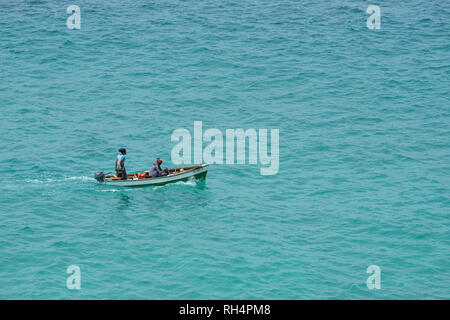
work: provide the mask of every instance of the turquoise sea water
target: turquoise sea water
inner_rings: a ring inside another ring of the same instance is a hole
[[[217,1],[132,0],[94,1],[0,1],[0,135],[2,149],[0,211],[0,298],[7,299],[450,299],[450,174],[449,89],[450,67],[450,1],[317,1],[269,0]],[[178,127],[192,131],[194,121],[202,121],[204,128],[278,128],[280,132],[280,169],[277,175],[260,176],[260,165],[212,165],[205,183],[190,182],[153,188],[125,189],[97,185],[92,178],[96,170],[111,171],[119,146],[128,148],[127,171],[147,170],[158,155],[170,166],[171,134]],[[66,269],[70,264],[81,267],[81,291],[66,289]],[[81,30],[68,30],[66,7],[72,3],[81,7]],[[366,26],[368,4],[381,6],[381,30],[369,30]],[[381,268],[381,290],[368,290],[366,268],[373,263]]]

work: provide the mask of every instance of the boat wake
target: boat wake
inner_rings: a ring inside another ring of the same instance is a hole
[[[76,177],[68,177],[62,180],[76,180],[89,181],[93,181],[92,177],[83,176],[80,176]]]
[[[92,181],[93,179],[89,177],[85,176],[76,176],[72,177],[68,177],[57,179],[52,178],[40,179],[29,179],[25,180],[26,183],[41,184],[54,183],[68,181],[75,181],[73,180],[80,181]]]
[[[153,187],[154,190],[165,188],[168,188],[179,185],[188,186],[197,186],[197,182],[194,180],[190,180],[188,181],[181,181],[164,185],[156,186]]]
[[[99,192],[118,192],[122,191],[122,192],[126,190],[124,189],[120,189],[122,190],[116,189],[106,189],[104,190],[99,190]]]

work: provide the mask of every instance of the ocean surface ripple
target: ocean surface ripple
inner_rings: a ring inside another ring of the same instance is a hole
[[[134,0],[76,1],[81,10],[81,30],[67,29],[66,3],[47,0],[0,1],[0,137],[2,141],[0,215],[0,299],[450,299],[450,146],[449,117],[450,41],[450,1],[411,0],[407,2],[377,1],[381,8],[381,30],[367,29],[366,1],[229,0],[225,1]],[[127,171],[148,170],[156,157],[162,157],[170,168],[171,134],[178,127],[192,131],[194,121],[202,121],[204,128],[278,128],[280,132],[280,169],[277,175],[261,176],[259,165],[212,165],[205,183],[181,183],[153,188],[126,189],[97,185],[92,178],[95,170],[111,171],[118,147],[128,148]],[[81,267],[81,291],[66,289],[67,266]],[[367,290],[368,265],[381,267],[381,290]]]

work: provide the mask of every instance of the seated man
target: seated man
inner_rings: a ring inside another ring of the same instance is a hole
[[[149,174],[151,177],[155,177],[167,175],[169,174],[168,168],[161,169],[162,160],[161,158],[157,158],[156,161],[156,165],[154,162],[153,166],[149,172]]]

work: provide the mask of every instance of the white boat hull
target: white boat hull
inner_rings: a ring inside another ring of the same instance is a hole
[[[197,168],[190,170],[169,175],[151,178],[137,179],[120,180],[106,179],[100,183],[105,185],[118,186],[129,187],[140,186],[163,185],[163,184],[172,183],[180,181],[186,181],[198,179],[199,180],[204,180],[208,169],[209,164],[203,164]]]

